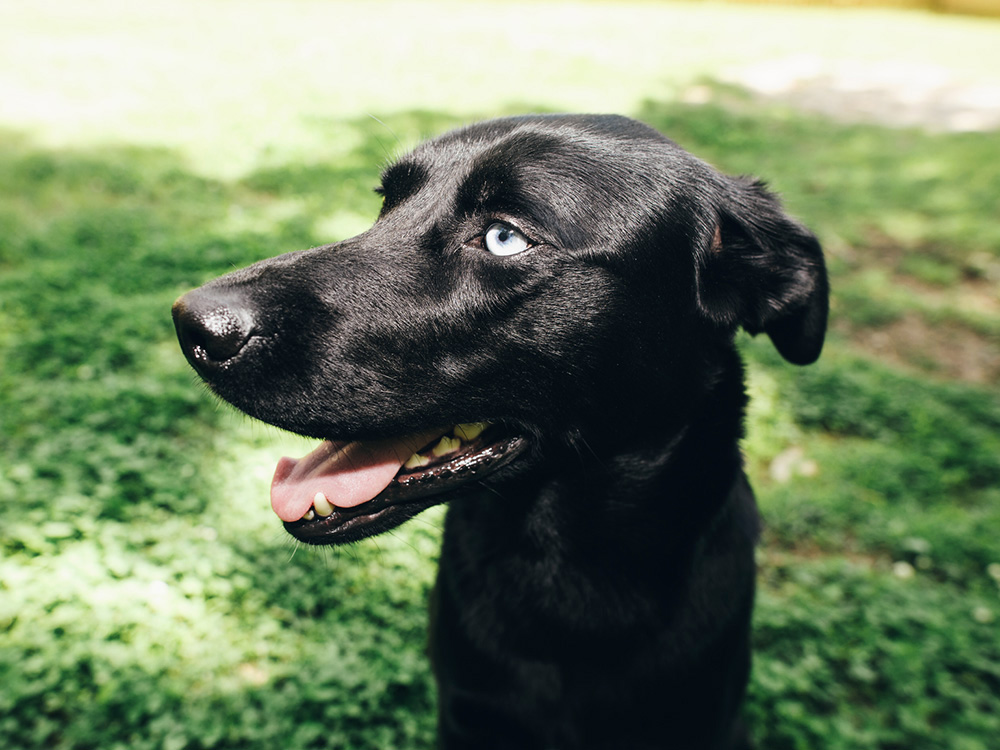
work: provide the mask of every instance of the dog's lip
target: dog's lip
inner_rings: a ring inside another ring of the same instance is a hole
[[[359,539],[379,532],[396,525],[426,508],[447,501],[455,490],[479,480],[508,465],[523,453],[528,441],[524,437],[493,426],[478,439],[449,459],[421,468],[410,469],[402,468],[374,498],[352,507],[333,506],[329,515],[321,516],[315,513],[306,513],[310,517],[284,522],[285,530],[301,541],[313,544],[327,544]]]

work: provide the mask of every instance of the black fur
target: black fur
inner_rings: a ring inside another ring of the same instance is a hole
[[[805,365],[819,356],[827,323],[827,280],[819,244],[758,182],[723,176],[647,126],[616,116],[549,116],[502,119],[466,127],[424,144],[385,171],[383,212],[370,231],[335,245],[280,256],[214,281],[179,300],[173,312],[189,359],[219,395],[257,418],[317,438],[384,438],[443,424],[488,420],[519,436],[523,449],[516,459],[482,479],[395,507],[335,542],[381,532],[435,502],[450,501],[433,607],[432,656],[439,685],[441,748],[486,750],[727,750],[749,746],[739,716],[750,663],[749,634],[758,523],[755,502],[742,470],[739,446],[745,402],[742,365],[732,342],[737,328],[767,333],[787,360]],[[525,252],[500,258],[487,252],[484,232],[496,221],[515,227],[533,243]]]

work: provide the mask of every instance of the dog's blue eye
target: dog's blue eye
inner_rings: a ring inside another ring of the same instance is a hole
[[[485,246],[490,253],[500,256],[508,256],[522,252],[531,246],[530,241],[519,231],[504,223],[494,223],[487,229],[484,240]]]

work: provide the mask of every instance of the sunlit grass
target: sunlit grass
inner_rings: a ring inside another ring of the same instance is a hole
[[[407,147],[423,134],[395,120],[399,113],[420,110],[473,118],[526,109],[635,112],[645,100],[670,100],[697,80],[763,60],[778,60],[806,51],[821,58],[939,65],[964,80],[979,80],[1000,68],[995,23],[921,13],[765,8],[711,4],[644,2],[380,2],[376,10],[366,1],[151,2],[42,0],[0,6],[0,120],[13,127],[25,127],[58,144],[135,142],[179,148],[197,171],[235,176],[267,160],[309,160],[352,148],[337,122],[372,115],[385,121]],[[373,122],[367,134],[393,139]]]

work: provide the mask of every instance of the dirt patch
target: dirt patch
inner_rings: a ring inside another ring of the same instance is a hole
[[[758,98],[821,114],[840,122],[869,122],[891,127],[920,127],[939,132],[982,132],[1000,129],[1000,82],[964,80],[948,69],[937,65],[882,61],[830,60],[806,53],[727,70],[721,77],[723,82],[743,88]]]
[[[854,327],[842,320],[835,323],[834,328],[872,356],[895,365],[917,370],[923,373],[985,385],[996,384],[1000,379],[1000,344],[961,326],[948,324],[931,324],[915,312],[910,312],[895,321],[875,329]]]

